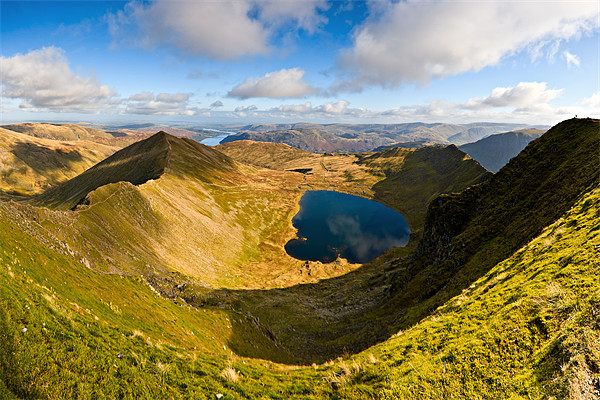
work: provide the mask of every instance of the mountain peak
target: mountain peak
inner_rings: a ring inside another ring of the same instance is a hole
[[[75,207],[92,191],[104,185],[121,181],[129,182],[135,185],[141,185],[151,180],[160,178],[163,174],[168,173],[178,176],[193,176],[206,180],[210,180],[220,172],[236,169],[236,163],[228,157],[213,149],[190,139],[176,137],[165,132],[161,131],[148,138],[135,143],[117,152],[76,177],[40,195],[34,200],[35,204],[61,209],[71,209]]]

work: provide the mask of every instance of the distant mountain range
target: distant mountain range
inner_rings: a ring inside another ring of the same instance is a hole
[[[229,128],[241,132],[236,135],[232,135],[224,139],[222,143],[240,140],[248,140],[268,142],[285,143],[296,148],[314,153],[335,152],[362,152],[391,147],[406,147],[412,142],[420,143],[461,144],[472,142],[493,134],[520,129],[535,128],[529,125],[494,123],[451,124],[437,123],[430,124],[422,123],[388,124],[284,124],[233,126]]]

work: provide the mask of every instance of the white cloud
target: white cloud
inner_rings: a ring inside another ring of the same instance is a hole
[[[271,112],[275,112],[289,114],[303,114],[307,115],[314,114],[324,114],[346,116],[356,116],[365,117],[369,112],[363,108],[349,108],[349,102],[345,100],[340,100],[334,103],[325,103],[318,106],[313,106],[309,101],[303,104],[293,105],[283,105],[269,109]]]
[[[223,107],[224,105],[222,101],[218,100],[214,102],[209,106],[212,108],[216,108]]]
[[[130,114],[153,115],[185,115],[189,116],[196,115],[199,110],[188,106],[189,98],[189,94],[183,93],[177,93],[173,94],[163,93],[156,95],[150,92],[145,91],[134,95],[122,101],[125,105],[124,114]]]
[[[244,113],[258,110],[257,106],[253,105],[252,105],[244,107],[245,106],[242,106],[236,107],[234,111],[237,113]]]
[[[243,56],[264,55],[270,51],[269,39],[273,34],[272,30],[284,26],[292,26],[312,31],[325,21],[318,11],[325,8],[325,0],[298,2],[263,0],[178,1],[163,0],[156,0],[148,4],[142,2],[132,1],[126,5],[125,10],[106,16],[110,31],[116,42],[129,44],[150,50],[160,44],[169,49],[176,49],[187,55],[200,55],[221,60],[229,60]]]
[[[548,103],[564,91],[560,89],[547,89],[546,82],[522,82],[513,87],[503,88],[495,88],[488,96],[470,99],[464,103],[433,100],[427,103],[402,106],[380,111],[349,107],[350,103],[345,100],[314,106],[309,102],[295,105],[282,105],[265,111],[255,110],[258,114],[262,113],[274,118],[283,118],[294,119],[300,118],[315,120],[346,120],[354,122],[363,122],[374,121],[378,123],[411,122],[417,121],[430,122],[465,123],[476,121],[505,122],[551,125],[575,115],[590,115],[584,107],[554,107]],[[596,94],[581,102],[583,106],[600,107],[600,94]]]
[[[244,99],[260,97],[269,98],[296,98],[318,93],[318,90],[303,80],[305,73],[304,69],[294,68],[289,69],[284,69],[266,74],[260,78],[248,78],[242,83],[231,90],[228,94],[229,97],[234,97]]]
[[[115,94],[113,90],[107,86],[102,84],[92,77],[83,77],[75,74],[70,68],[63,49],[52,47],[46,47],[26,54],[18,54],[12,57],[0,57],[0,76],[2,87],[2,96],[7,98],[21,99],[20,108],[61,112],[77,111],[82,112],[93,112],[110,106]]]
[[[327,22],[326,18],[319,14],[318,10],[325,10],[329,8],[326,0],[313,0],[293,1],[271,0],[257,0],[256,3],[260,8],[260,18],[265,24],[277,26],[281,26],[287,23],[291,20],[295,22],[298,28],[301,28],[311,33],[315,31],[322,25]]]
[[[579,67],[580,65],[580,59],[577,55],[573,54],[568,51],[563,51],[563,56],[567,64],[568,68],[575,67]]]
[[[582,105],[591,108],[597,113],[600,109],[600,92],[593,94],[590,98],[586,98],[582,101]]]
[[[536,104],[545,103],[557,97],[562,91],[562,89],[554,90],[550,89],[546,89],[547,82],[521,82],[516,86],[507,88],[503,87],[495,88],[490,95],[484,98],[478,98],[470,99],[462,105],[463,108],[476,110],[488,108],[507,107],[517,107],[530,106]]]
[[[503,58],[527,49],[539,54],[543,53],[543,47],[549,47],[549,52],[557,52],[559,41],[574,38],[598,28],[598,8],[596,2],[579,2],[575,4],[566,1],[544,2],[510,2],[498,1],[480,2],[443,0],[422,2],[413,1],[378,4],[383,9],[356,30],[353,47],[340,56],[340,65],[351,73],[351,78],[337,83],[332,88],[339,90],[360,90],[367,85],[396,86],[404,82],[426,82],[433,78],[441,78],[498,64]]]

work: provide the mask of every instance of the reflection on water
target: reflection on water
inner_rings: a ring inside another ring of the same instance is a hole
[[[287,253],[293,257],[302,260],[320,261],[325,263],[334,261],[340,255],[353,263],[365,263],[380,255],[393,247],[407,245],[410,234],[410,229],[404,217],[395,211],[377,202],[346,194],[330,191],[307,191],[300,200],[300,211],[292,218],[292,223],[298,230],[298,239],[292,239],[285,246]]]

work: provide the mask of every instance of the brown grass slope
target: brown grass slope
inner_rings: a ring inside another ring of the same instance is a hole
[[[40,123],[24,123],[20,124],[3,125],[2,128],[25,134],[31,136],[41,138],[56,140],[81,140],[99,138],[109,139],[113,136],[103,130],[86,127],[74,124],[62,124]]]
[[[8,194],[29,195],[37,194],[49,188],[76,176],[115,152],[117,148],[85,140],[70,141],[64,140],[56,140],[34,137],[6,129],[0,128],[0,193]]]
[[[163,173],[168,161],[170,148],[166,133],[159,133],[150,138],[136,143],[114,154],[86,171],[82,174],[58,186],[47,191],[34,199],[34,204],[60,209],[72,209],[78,204],[92,191],[107,184],[122,181],[127,181],[137,186],[151,179],[156,179]]]

